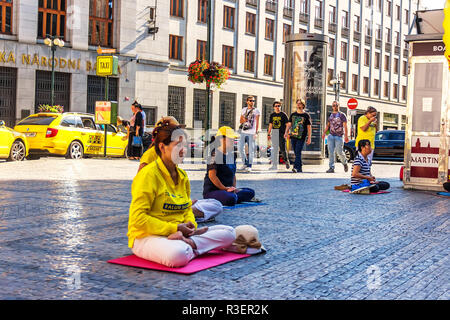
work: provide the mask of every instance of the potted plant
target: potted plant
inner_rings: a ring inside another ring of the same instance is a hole
[[[56,105],[52,106],[48,104],[40,104],[38,108],[38,112],[46,112],[59,113],[63,113],[64,107],[60,105]]]
[[[188,80],[194,83],[203,83],[204,81],[209,88],[212,84],[213,85],[220,89],[223,84],[228,80],[230,76],[230,72],[228,68],[216,62],[212,62],[210,63],[205,60],[196,60],[189,65],[188,74]]]

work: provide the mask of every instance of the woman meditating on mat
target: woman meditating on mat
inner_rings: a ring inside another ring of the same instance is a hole
[[[132,201],[130,206],[128,230],[129,246],[136,256],[171,267],[181,267],[197,256],[212,250],[227,247],[235,240],[235,229],[229,226],[219,225],[197,229],[197,225],[191,208],[190,189],[190,184],[187,174],[177,166],[182,162],[186,152],[186,135],[180,126],[173,125],[168,121],[164,121],[161,126],[155,128],[154,145],[157,159],[140,170],[134,179],[132,186]]]
[[[255,191],[248,188],[236,189],[236,157],[234,151],[234,140],[237,136],[232,128],[223,125],[217,132],[214,143],[214,149],[212,155],[208,161],[207,172],[204,179],[203,196],[206,199],[216,199],[226,206],[233,206],[237,203],[251,201],[255,195]]]
[[[375,177],[371,175],[371,166],[372,162],[369,156],[372,152],[371,143],[369,140],[365,139],[359,141],[358,146],[358,153],[354,160],[352,168],[351,184],[352,186],[350,192],[356,192],[359,190],[366,189],[369,187],[370,192],[373,193],[379,192],[381,190],[387,190],[390,186],[388,182],[380,181],[376,181]]]

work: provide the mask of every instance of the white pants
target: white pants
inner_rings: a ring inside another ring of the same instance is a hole
[[[214,218],[218,215],[223,212],[223,206],[221,202],[215,199],[200,199],[191,207],[197,209],[202,212],[203,212],[204,216],[203,218],[196,218],[197,223],[198,222],[204,222],[210,219]]]
[[[164,265],[168,267],[181,267],[186,265],[191,260],[197,256],[205,253],[211,250],[223,248],[230,246],[236,237],[234,228],[229,226],[222,225],[210,226],[207,231],[203,234],[190,237],[195,243],[198,249],[193,250],[191,246],[182,240],[170,240],[166,237],[162,236],[150,236],[140,239],[135,239],[134,245],[131,251],[138,257]]]

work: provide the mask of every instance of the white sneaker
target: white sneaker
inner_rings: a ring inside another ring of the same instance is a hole
[[[246,170],[247,168],[247,166],[245,165],[242,166],[238,169],[240,170],[243,171],[241,170]]]
[[[246,167],[245,171],[250,172],[248,173],[252,172],[252,168],[250,167]]]

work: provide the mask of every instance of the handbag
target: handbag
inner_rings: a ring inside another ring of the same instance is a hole
[[[248,121],[241,123],[239,127],[240,130],[244,130],[245,131],[251,129],[253,127],[251,123]],[[253,109],[251,109],[247,114],[246,112],[245,118],[247,118],[247,120],[249,116],[253,111]]]
[[[144,144],[142,142],[142,137],[138,136],[134,136],[133,138],[132,145],[134,147],[140,147]]]

